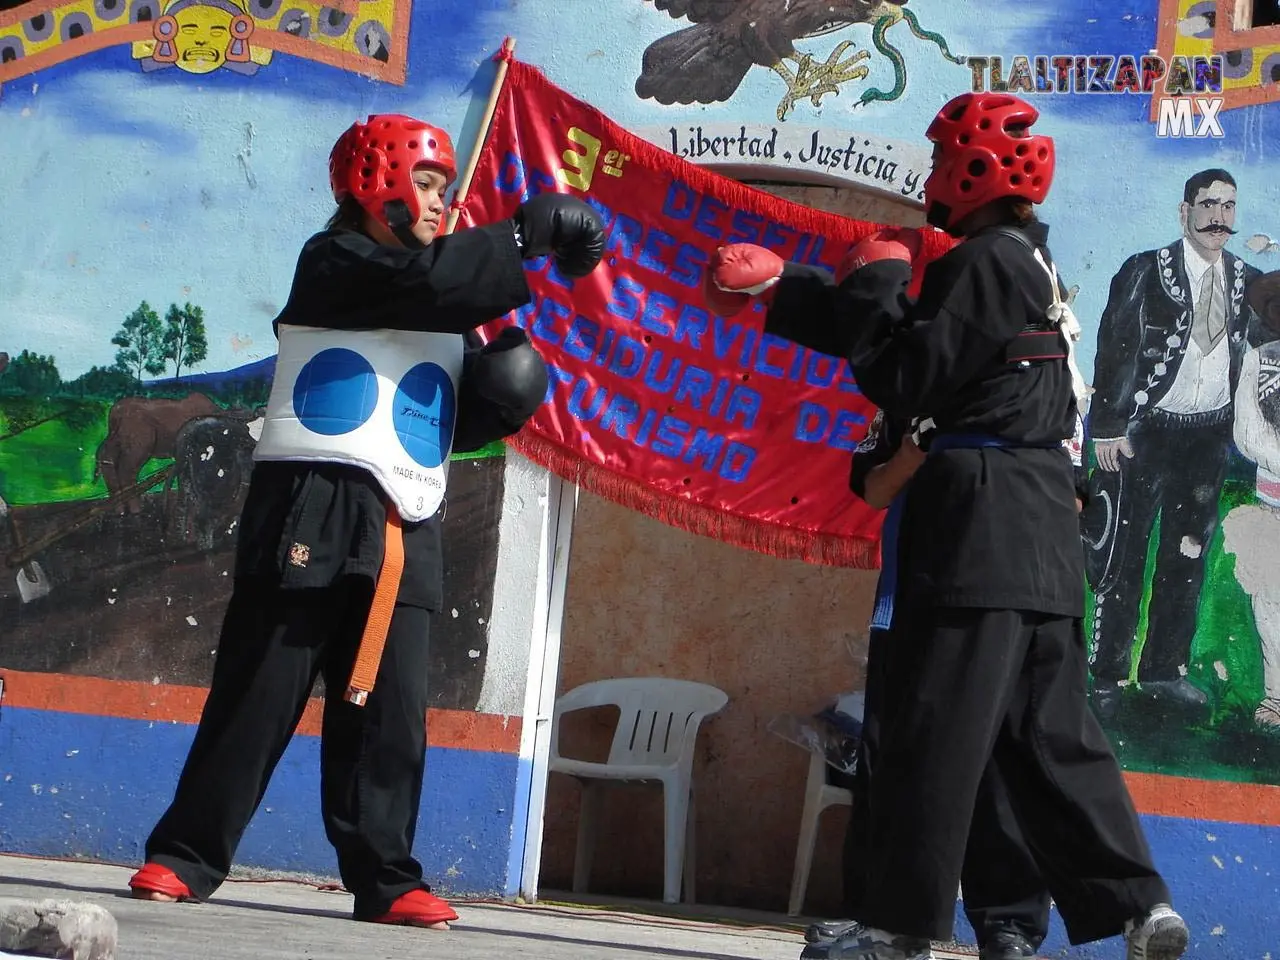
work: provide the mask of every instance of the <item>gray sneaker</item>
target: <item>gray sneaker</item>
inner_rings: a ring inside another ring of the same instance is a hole
[[[1179,960],[1187,948],[1189,940],[1189,930],[1184,920],[1167,904],[1157,904],[1145,916],[1126,923],[1125,936],[1127,943],[1127,960]]]
[[[897,935],[865,926],[859,923],[853,923],[834,940],[808,943],[801,955],[801,960],[934,960],[930,940]],[[815,927],[825,926],[818,923]]]
[[[805,939],[807,943],[818,943],[834,941],[858,925],[856,921],[848,920],[829,920],[817,922],[811,925],[805,930]]]

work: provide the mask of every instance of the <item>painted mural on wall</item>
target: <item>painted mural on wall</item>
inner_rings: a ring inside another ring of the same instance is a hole
[[[1160,29],[1153,49],[1166,58],[1174,56],[1222,56],[1224,65],[1223,76],[1224,109],[1229,110],[1251,105],[1273,102],[1280,99],[1280,7],[1270,0],[1159,0]],[[1152,108],[1158,107],[1158,97]]]
[[[246,0],[29,0],[0,10],[0,157],[22,196],[5,197],[5,222],[47,224],[37,243],[0,241],[0,635],[0,668],[205,686],[230,585],[238,521],[273,372],[275,343],[270,324],[288,288],[298,248],[328,217],[327,158],[332,139],[365,111],[371,90],[388,104],[405,93],[410,4],[405,0],[318,4]],[[503,488],[504,449],[500,446],[455,457],[445,518],[447,607],[432,637],[434,705],[474,710],[484,681]],[[475,69],[437,58],[430,82],[469,80]],[[433,17],[463,15],[439,6],[420,19],[426,33],[439,32]],[[275,146],[254,152],[257,129]],[[351,89],[352,72],[363,74],[365,89]]]
[[[871,46],[893,66],[893,84],[889,91],[863,85],[856,104],[899,99],[907,87],[907,68],[903,53],[889,41],[889,29],[904,21],[914,36],[936,43],[946,58],[959,63],[940,34],[924,29],[915,13],[905,5],[882,0],[800,0],[779,5],[762,0],[653,0],[655,9],[690,23],[649,44],[644,51],[641,72],[635,83],[636,95],[665,104],[717,103],[732,100],[749,71],[763,67],[779,75],[786,89],[775,111],[779,121],[785,121],[799,102],[806,100],[818,108],[825,96],[842,94],[844,87],[868,79],[872,50],[857,45],[863,40],[841,39],[823,60],[796,49],[795,41],[842,33],[855,24],[871,26]]]
[[[144,302],[124,320],[114,338],[115,361],[64,381],[54,357],[24,351],[0,356],[0,525],[7,576],[0,580],[0,664],[13,669],[206,686],[230,584],[239,512],[250,480],[274,363],[270,359],[225,371],[145,381],[138,375],[201,365],[205,333],[200,307],[171,305],[162,324],[157,311]],[[503,482],[501,447],[454,459],[445,532],[451,546],[444,584],[451,606],[433,642],[436,706],[474,709],[483,679]]]
[[[1235,445],[1241,411],[1236,399],[1241,390],[1257,392],[1257,375],[1242,387],[1242,361],[1269,336],[1244,294],[1261,272],[1226,246],[1236,234],[1238,183],[1225,168],[1207,168],[1188,176],[1175,210],[1180,236],[1168,244],[1128,256],[1111,280],[1109,299],[1099,320],[1088,428],[1095,462],[1094,497],[1084,518],[1089,583],[1095,594],[1092,627],[1095,708],[1109,721],[1125,706],[1160,717],[1171,709],[1232,718],[1227,702],[1242,697],[1258,666],[1234,650],[1212,664],[1226,698],[1210,707],[1210,690],[1192,674],[1192,649],[1203,610],[1211,630],[1207,641],[1222,641],[1216,631],[1238,627],[1205,603],[1217,588],[1233,587],[1225,558],[1239,555],[1248,532],[1238,532],[1213,552],[1223,513],[1254,495],[1249,480],[1257,459]],[[1280,713],[1264,698],[1254,710],[1254,720],[1263,730],[1280,730]],[[1264,663],[1269,654],[1261,634],[1257,651]]]
[[[390,83],[404,83],[410,0],[336,0],[332,5],[276,0],[20,0],[0,10],[0,83],[109,47],[122,45],[143,72],[173,69],[198,76],[221,69],[251,77],[281,53],[355,71]]]
[[[1087,331],[1079,359],[1096,390],[1089,426],[1099,501],[1084,521],[1097,600],[1089,609],[1099,710],[1131,769],[1280,784],[1276,689],[1265,669],[1276,662],[1269,548],[1259,539],[1270,514],[1265,433],[1242,424],[1242,390],[1269,399],[1269,327],[1250,312],[1242,284],[1278,266],[1280,190],[1267,163],[1279,143],[1280,35],[1263,0],[1139,0],[1126,4],[831,0],[598,0],[590,17],[565,16],[565,4],[310,0],[6,0],[0,8],[0,167],[15,187],[5,197],[6,222],[41,225],[36,244],[22,231],[0,231],[0,309],[7,353],[0,446],[0,493],[8,504],[2,610],[25,634],[23,660],[50,669],[96,669],[150,679],[144,661],[163,655],[195,672],[173,638],[193,630],[190,649],[207,659],[222,594],[179,618],[180,631],[148,629],[145,656],[124,640],[191,596],[151,572],[146,617],[129,621],[118,593],[131,564],[187,565],[190,584],[220,578],[234,533],[228,533],[273,343],[269,330],[302,242],[329,214],[322,163],[335,135],[356,116],[382,109],[419,113],[451,129],[467,154],[487,92],[486,64],[505,34],[517,36],[521,59],[546,67],[550,79],[653,142],[697,162],[749,168],[775,179],[824,177],[918,202],[930,160],[922,133],[942,100],[973,85],[972,57],[1090,55],[1222,58],[1222,139],[1158,138],[1155,94],[1030,93],[1059,144],[1059,178],[1045,212],[1053,247]],[[477,505],[477,529],[493,529],[498,483],[484,464],[455,473]],[[151,440],[111,431],[113,406],[119,422],[165,421]],[[36,614],[90,624],[55,652],[47,639],[67,629]],[[23,603],[18,577],[50,583],[50,593]],[[88,652],[111,623],[121,646]],[[471,670],[480,639],[457,643]],[[453,497],[446,524],[470,523]]]

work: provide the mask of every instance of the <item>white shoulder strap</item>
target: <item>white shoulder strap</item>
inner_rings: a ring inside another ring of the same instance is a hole
[[[1037,248],[1033,253],[1035,260],[1044,269],[1050,280],[1052,295],[1052,302],[1047,312],[1048,318],[1060,327],[1066,339],[1068,347],[1068,361],[1078,405],[1083,405],[1088,396],[1094,391],[1085,383],[1076,363],[1075,354],[1075,345],[1082,337],[1082,329],[1069,303],[1062,298],[1059,280],[1056,271],[1056,265],[1047,262]]]

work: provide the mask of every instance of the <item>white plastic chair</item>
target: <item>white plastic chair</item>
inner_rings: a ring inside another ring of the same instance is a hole
[[[711,685],[664,678],[619,678],[589,682],[558,697],[553,716],[549,770],[575,777],[583,787],[573,881],[574,893],[586,892],[593,863],[600,781],[661,782],[664,796],[664,903],[676,903],[680,899],[682,874],[685,902],[695,903],[695,812],[692,777],[695,744],[701,721],[725,708],[729,695]],[[601,706],[618,706],[620,714],[607,761],[602,763],[563,758],[559,752],[560,719],[565,713]]]
[[[810,762],[805,788],[805,797],[790,894],[788,916],[796,916],[800,913],[804,903],[816,842],[819,819],[823,811],[832,806],[852,806],[852,794],[850,790],[832,785],[827,782],[827,762],[815,753],[810,752]]]

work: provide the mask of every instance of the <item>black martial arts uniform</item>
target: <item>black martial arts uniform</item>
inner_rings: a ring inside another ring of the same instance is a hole
[[[403,524],[404,571],[376,682],[364,707],[343,700],[384,557],[387,499],[373,475],[359,468],[338,464],[262,462],[256,464],[239,526],[233,595],[225,615],[208,698],[173,801],[146,842],[146,858],[174,871],[198,899],[205,899],[225,880],[241,837],[302,714],[318,674],[324,674],[325,691],[321,753],[322,816],[345,885],[354,895],[357,920],[383,916],[398,897],[414,889],[428,889],[412,852],[425,763],[429,616],[442,605],[441,511],[423,522]],[[309,239],[300,255],[289,299],[276,322],[351,330],[382,328],[466,334],[475,346],[473,330],[531,300],[513,226],[507,221],[438,238],[423,250],[385,247],[355,231],[329,230]],[[479,352],[470,348],[465,355],[453,449],[471,451],[520,429],[507,411],[481,398],[468,378]]]
[[[989,767],[978,788],[961,879],[964,909],[980,947],[987,947],[1000,931],[1014,930],[1037,948],[1047,936],[1050,910],[1050,897],[1011,808],[1006,789],[994,767]],[[878,764],[886,666],[900,644],[910,644],[911,638],[897,636],[892,620],[874,622],[869,636],[864,723],[853,790],[854,800],[845,847],[846,901],[854,912],[865,896],[863,866],[870,844],[869,826],[872,820],[865,815],[869,781]],[[866,499],[866,480],[873,469],[888,463],[914,428],[914,422],[880,414],[852,457],[850,488],[859,498]],[[921,448],[927,451],[929,437],[927,432],[921,437]],[[905,499],[905,488],[898,496]]]
[[[1045,250],[1047,227],[1035,222],[1018,238],[997,227],[965,240],[926,268],[918,301],[909,300],[910,265],[894,259],[873,262],[844,279],[835,316],[788,323],[790,312],[770,311],[771,331],[828,354],[848,357],[860,389],[873,403],[899,417],[933,416],[937,429],[926,461],[910,483],[901,522],[894,656],[887,664],[879,761],[869,785],[863,898],[851,916],[865,925],[899,935],[948,941],[977,795],[989,768],[1003,781],[1019,824],[1074,944],[1120,935],[1126,922],[1169,900],[1112,752],[1086,701],[1087,671],[1083,638],[1083,560],[1071,459],[1061,444],[1074,433],[1077,415],[1064,339],[1057,360],[1028,360],[1022,343],[1045,334],[1051,295],[1047,274],[1033,258],[1030,244]]]

